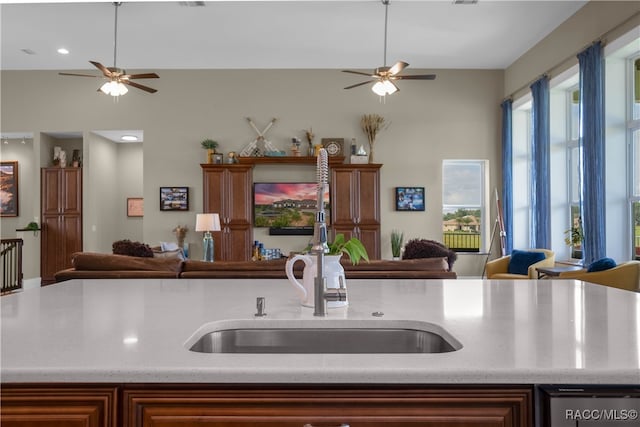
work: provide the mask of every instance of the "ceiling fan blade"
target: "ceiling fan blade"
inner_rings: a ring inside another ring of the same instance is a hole
[[[343,89],[349,89],[353,88],[367,84],[371,83],[371,81],[367,81],[363,82],[349,86],[348,86]]]
[[[89,61],[89,62],[101,71],[102,71],[105,76],[110,78],[112,77],[112,73],[110,70],[100,63],[95,61]]]
[[[133,79],[144,79],[155,78],[159,78],[159,76],[155,73],[143,73],[141,74],[124,75],[120,78]]]
[[[126,80],[125,80],[120,81],[124,84],[143,90],[150,93],[154,93],[158,91],[157,90],[137,83]]]
[[[409,66],[409,64],[403,61],[398,61],[389,69],[389,73],[390,75],[394,75],[398,73],[408,66]]]
[[[356,71],[346,70],[342,70],[342,72],[355,74],[367,76],[372,77],[376,77],[376,76],[369,73],[360,72]]]
[[[431,74],[427,75],[411,75],[395,76],[392,78],[400,80],[402,79],[407,80],[433,80],[437,77],[436,76],[435,74]]]
[[[60,72],[57,74],[65,76],[75,76],[88,77],[99,78],[103,78],[103,76],[98,76],[85,74],[71,73]]]

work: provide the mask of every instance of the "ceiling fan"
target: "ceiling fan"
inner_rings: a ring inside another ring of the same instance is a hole
[[[147,86],[131,81],[137,79],[160,78],[156,73],[131,74],[127,74],[124,69],[116,67],[117,45],[118,15],[118,9],[122,3],[120,2],[114,2],[115,12],[114,47],[114,52],[113,67],[106,67],[100,63],[95,61],[88,61],[104,74],[101,76],[87,74],[69,73],[60,72],[59,75],[101,78],[109,80],[101,86],[98,90],[104,93],[115,97],[126,94],[128,90],[127,86],[134,87],[154,94],[157,90]]]
[[[387,36],[388,14],[388,7],[390,0],[380,0],[385,7],[384,51],[384,66],[376,68],[372,74],[369,74],[357,71],[343,70],[343,72],[367,76],[375,81],[372,87],[372,91],[378,95],[383,96],[392,94],[400,90],[394,82],[395,80],[435,80],[436,74],[420,75],[398,75],[402,70],[410,65],[403,61],[398,61],[392,67],[387,66]],[[369,80],[346,87],[343,89],[350,89],[370,83],[373,80]]]

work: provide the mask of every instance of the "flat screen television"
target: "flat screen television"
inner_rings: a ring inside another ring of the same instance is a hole
[[[313,235],[317,200],[316,183],[310,182],[271,182],[269,183],[254,183],[254,227],[268,227],[271,234]],[[324,192],[325,214],[326,222],[329,222],[329,213],[330,203],[328,185]]]

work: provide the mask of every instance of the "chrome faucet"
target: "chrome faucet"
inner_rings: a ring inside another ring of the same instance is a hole
[[[328,178],[328,161],[326,149],[320,148],[317,159],[317,208],[313,242],[310,252],[316,255],[317,259],[316,263],[317,271],[314,283],[314,316],[327,316],[327,301],[347,301],[346,287],[340,281],[340,288],[328,290],[326,286],[326,279],[324,269],[324,255],[330,251],[327,242],[327,232],[324,208],[324,191],[326,187]]]

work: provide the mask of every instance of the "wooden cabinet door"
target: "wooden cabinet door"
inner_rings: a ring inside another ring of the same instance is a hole
[[[252,171],[251,167],[242,165],[231,168],[226,170],[226,175],[225,192],[226,192],[224,213],[226,223],[232,225],[251,225],[252,221]]]
[[[106,387],[42,387],[8,386],[3,384],[1,399],[2,410],[1,423],[3,427],[29,427],[33,426],[44,427],[114,427],[118,426],[117,405],[117,389]]]
[[[124,390],[123,397],[125,427],[290,427],[316,426],[322,427],[347,425],[351,427],[372,427],[376,426],[395,427],[530,427],[532,423],[531,392],[529,388],[514,389],[470,388],[460,387],[456,389],[396,389],[382,390],[370,389],[362,390],[321,388],[317,389],[209,390],[204,389],[166,390]]]
[[[372,259],[379,259],[381,256],[380,227],[376,225],[358,225],[356,232],[358,238],[363,244],[371,260]]]

